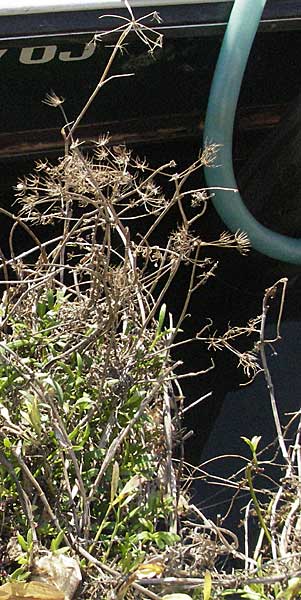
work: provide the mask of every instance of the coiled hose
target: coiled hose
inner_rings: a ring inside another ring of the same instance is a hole
[[[233,129],[235,114],[242,81],[251,48],[265,4],[266,0],[235,0],[218,59],[212,84],[209,98],[204,131],[204,139],[206,144],[212,143],[221,145],[217,155],[218,166],[205,168],[205,176],[208,187],[238,189],[233,169],[232,153]],[[289,237],[272,231],[259,223],[245,206],[239,192],[216,189],[214,193],[213,203],[219,215],[230,230],[234,232],[238,230],[246,232],[254,249],[272,258],[282,261],[295,264],[301,264],[301,240]]]

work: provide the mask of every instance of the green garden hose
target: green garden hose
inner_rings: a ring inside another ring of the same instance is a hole
[[[217,166],[205,168],[206,181],[209,188],[217,188],[238,189],[233,169],[232,152],[233,127],[237,103],[243,77],[250,51],[265,4],[266,0],[235,0],[217,63],[209,97],[204,134],[205,144],[217,144],[221,146],[217,155]],[[282,261],[295,264],[301,264],[301,239],[292,238],[272,231],[260,224],[246,208],[238,191],[227,191],[223,189],[215,189],[213,203],[219,215],[230,230],[234,232],[238,230],[246,232],[254,249],[272,258]]]

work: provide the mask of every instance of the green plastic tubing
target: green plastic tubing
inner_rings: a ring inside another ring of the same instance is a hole
[[[232,152],[233,127],[237,103],[242,81],[248,58],[266,0],[235,0],[217,63],[210,93],[205,124],[204,139],[206,144],[214,143],[221,145],[217,155],[217,167],[206,167],[205,172],[206,181],[209,188],[225,188],[238,189],[233,169]],[[227,191],[223,189],[215,189],[213,203],[221,218],[230,230],[234,232],[238,230],[246,232],[254,249],[268,256],[281,261],[296,264],[301,264],[301,239],[295,239],[272,231],[260,224],[246,208],[238,191]]]

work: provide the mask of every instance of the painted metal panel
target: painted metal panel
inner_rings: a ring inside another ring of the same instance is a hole
[[[84,0],[50,0],[33,0],[29,1],[17,0],[12,0],[8,2],[7,0],[0,0],[0,16],[56,12],[84,11],[91,10],[103,10],[124,8],[125,4],[123,0]],[[147,7],[152,9],[154,5],[159,6],[175,6],[187,4],[213,4],[223,2],[226,0],[188,0],[184,3],[183,0],[156,0],[156,2],[149,0],[130,0],[131,7]]]
[[[11,0],[0,0],[0,43],[2,48],[12,45],[37,45],[47,43],[52,39],[73,38],[89,41],[95,33],[110,30],[116,26],[116,17],[121,15],[128,16],[123,0],[87,0],[83,2],[79,0],[31,0]],[[221,34],[229,18],[233,0],[188,0],[184,2],[179,0],[132,0],[131,4],[135,10],[135,15],[137,19],[144,17],[151,11],[157,10],[163,22],[155,27],[166,36],[175,37],[182,37]],[[295,29],[301,29],[301,3],[294,0],[268,0],[260,28],[269,31]],[[112,17],[99,20],[99,16],[105,16],[109,12]],[[148,25],[154,24],[149,20]]]

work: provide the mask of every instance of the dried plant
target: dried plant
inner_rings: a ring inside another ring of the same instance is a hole
[[[174,459],[174,445],[182,446],[182,393],[172,352],[193,293],[214,274],[218,263],[204,253],[212,246],[231,247],[245,254],[250,244],[243,233],[225,233],[211,243],[199,239],[195,224],[204,214],[209,197],[205,189],[189,190],[189,176],[214,160],[217,148],[208,146],[188,169],[179,174],[173,161],[154,170],[125,146],[112,147],[109,136],[101,137],[88,151],[74,138],[77,127],[96,95],[110,79],[110,68],[130,31],[134,31],[152,53],[163,41],[143,20],[136,20],[129,6],[130,18],[113,32],[119,36],[99,83],[71,125],[64,112],[63,99],[51,92],[44,103],[61,111],[64,118],[65,155],[51,165],[50,160],[38,161],[33,174],[23,178],[15,187],[20,212],[16,215],[0,207],[0,213],[12,218],[9,258],[1,252],[2,294],[0,309],[0,468],[1,484],[3,577],[29,578],[37,556],[45,547],[56,553],[64,543],[64,550],[77,557],[86,576],[80,597],[147,597],[158,600],[154,587],[165,590],[203,586],[219,590],[224,585],[215,568],[216,557],[230,553],[242,557],[235,535],[207,519],[196,507],[192,507],[181,488],[186,467],[182,459]],[[243,354],[234,349],[237,336],[258,333],[259,318],[242,329],[232,328],[224,336],[208,335],[205,342],[218,351],[223,346],[235,353],[248,376],[258,371],[255,355],[265,342]],[[281,561],[298,545],[297,506],[292,502],[290,509],[283,513],[285,534],[275,534],[277,506],[282,503],[282,491],[269,509],[273,525],[271,539],[274,546],[281,539]],[[177,323],[165,306],[166,296],[183,262],[190,270],[190,280]],[[296,445],[292,455],[287,451],[291,496],[298,488],[298,478],[292,465],[300,458]],[[14,237],[17,226],[32,240],[32,248],[20,253],[15,246]],[[163,236],[159,233],[171,210],[177,210],[176,224]],[[18,551],[13,560],[7,551],[8,540],[16,535]],[[40,239],[41,225],[47,233]],[[245,559],[254,567],[255,559]],[[204,329],[197,339],[203,341]]]
[[[10,482],[2,534],[6,538],[15,533],[15,521],[9,527],[7,517],[13,515],[20,501],[22,509],[18,522],[18,530],[29,528],[33,542],[47,546],[59,536],[71,550],[80,554],[93,564],[118,562],[124,573],[144,561],[144,556],[160,549],[167,564],[180,564],[164,549],[180,542],[178,501],[181,467],[172,460],[175,437],[179,436],[174,402],[177,364],[172,359],[172,349],[192,293],[214,273],[217,264],[203,254],[205,245],[192,230],[196,219],[185,217],[192,194],[181,191],[190,171],[175,176],[173,164],[164,165],[154,171],[124,147],[111,147],[108,140],[101,139],[87,155],[78,146],[72,147],[54,166],[48,161],[38,161],[34,173],[16,184],[16,196],[21,207],[10,234],[11,258],[2,260],[4,293],[0,307],[1,403],[2,424],[0,430],[3,446],[0,462]],[[164,298],[182,262],[191,266],[191,280],[179,322],[174,324],[166,312]],[[176,230],[172,230],[164,245],[158,244],[158,229],[170,209],[180,205],[181,222]],[[19,255],[14,247],[14,234],[16,223],[34,240],[33,248]],[[41,243],[33,230],[36,226],[46,225],[50,239]],[[220,240],[223,248],[226,242],[241,249],[239,235]],[[175,192],[168,198],[164,193],[164,181],[174,182]],[[204,564],[204,558],[197,558],[197,548],[202,541],[192,543],[195,564]],[[21,473],[21,481],[10,481],[15,468]],[[191,168],[192,172],[203,164],[200,157]],[[189,553],[187,549],[182,555],[182,568]],[[163,518],[164,527],[156,528]]]

